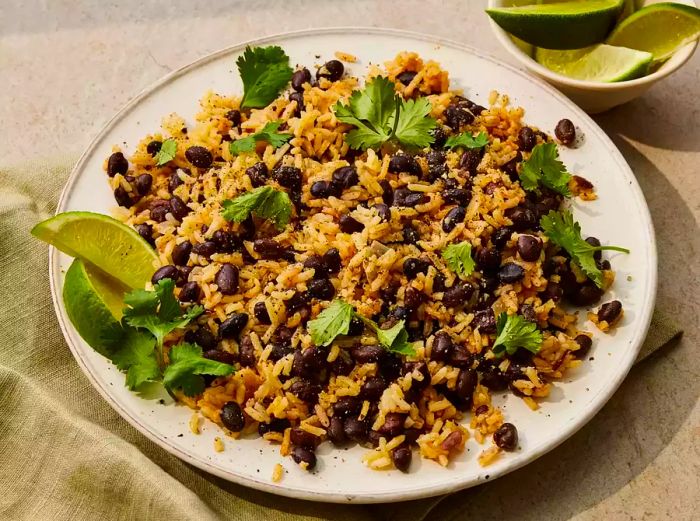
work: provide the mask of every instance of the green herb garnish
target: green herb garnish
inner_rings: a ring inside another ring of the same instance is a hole
[[[194,396],[204,391],[205,387],[205,381],[201,375],[223,376],[232,374],[234,370],[233,366],[216,361],[204,358],[201,347],[186,342],[173,347],[169,354],[170,362],[163,373],[163,384],[170,392],[180,389],[188,396]]]
[[[156,166],[163,166],[174,158],[176,154],[177,150],[177,143],[174,139],[170,138],[162,142],[161,147],[155,157],[156,159]]]
[[[594,257],[596,251],[608,250],[629,253],[629,249],[613,246],[592,246],[581,237],[581,228],[578,222],[574,221],[572,213],[567,210],[560,212],[551,211],[540,219],[540,226],[549,239],[554,243],[566,250],[573,260],[594,283],[601,289],[603,285],[602,271],[597,267]]]
[[[275,189],[269,186],[263,186],[241,195],[232,200],[226,200],[222,202],[223,209],[221,214],[227,221],[241,222],[248,218],[251,212],[261,218],[272,220],[278,229],[282,229],[288,224],[291,217],[292,207],[291,201],[287,193],[283,191]]]
[[[388,329],[382,329],[373,321],[363,317],[359,317],[372,329],[373,329],[381,346],[390,352],[410,356],[415,355],[415,350],[412,344],[408,342],[408,333],[404,326],[405,320],[398,321],[395,325]]]
[[[289,64],[289,58],[280,46],[269,46],[267,47],[247,47],[236,63],[244,86],[244,94],[240,106],[242,108],[261,108],[266,106],[276,98],[291,79],[293,71]]]
[[[394,140],[406,146],[422,148],[432,143],[435,138],[429,133],[437,125],[436,121],[428,116],[431,110],[430,102],[425,98],[405,101],[396,95],[393,82],[379,75],[366,84],[364,89],[353,92],[346,106],[340,101],[333,107],[336,117],[342,122],[355,126],[345,137],[346,142],[353,148],[358,149],[376,148],[390,140]]]
[[[492,348],[494,354],[501,355],[505,352],[512,355],[521,347],[533,353],[537,353],[541,346],[543,339],[542,331],[539,331],[536,324],[528,321],[519,315],[508,315],[504,312],[498,316],[496,325],[497,327],[497,337]]]
[[[126,328],[120,348],[112,355],[112,360],[120,370],[126,372],[126,386],[131,390],[136,390],[147,382],[158,382],[161,377],[161,369],[155,352],[156,342],[154,337],[147,332],[137,330],[133,328]]]
[[[341,300],[335,300],[313,320],[309,321],[307,326],[313,341],[317,346],[325,346],[330,345],[337,336],[348,334],[350,323],[355,313],[353,307]]]
[[[448,245],[442,253],[443,258],[446,262],[449,268],[461,278],[464,279],[472,273],[475,267],[475,263],[471,255],[471,243],[464,241],[460,243]]]
[[[521,163],[520,180],[521,185],[525,190],[532,191],[536,190],[540,184],[541,185],[569,198],[571,194],[568,184],[572,177],[564,165],[559,159],[557,148],[554,143],[537,144],[533,149],[529,159]]]
[[[277,131],[283,121],[273,121],[265,124],[262,130],[251,135],[234,141],[229,144],[229,149],[232,155],[238,155],[243,152],[249,152],[254,150],[255,146],[258,141],[265,141],[277,149],[291,139],[292,134],[286,133],[278,133]]]
[[[445,143],[445,148],[449,148],[452,149],[458,147],[462,147],[470,149],[481,148],[489,144],[488,134],[485,132],[481,132],[474,137],[470,132],[465,132],[454,136],[450,136]]]

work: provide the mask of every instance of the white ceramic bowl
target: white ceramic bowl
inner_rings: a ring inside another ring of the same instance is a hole
[[[652,85],[671,74],[682,66],[692,55],[698,44],[697,40],[686,45],[680,49],[667,61],[653,73],[638,79],[615,83],[607,83],[577,80],[558,74],[539,64],[529,55],[516,45],[510,35],[498,26],[494,21],[489,19],[493,31],[501,43],[526,69],[550,83],[566,95],[582,108],[589,113],[599,113],[643,95]],[[488,0],[489,8],[498,7],[507,7],[516,4],[513,0]],[[690,5],[696,5],[693,0],[675,0],[679,3]],[[655,2],[642,2],[646,5]]]

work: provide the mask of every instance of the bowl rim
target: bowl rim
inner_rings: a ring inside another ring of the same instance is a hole
[[[492,30],[504,48],[523,65],[548,81],[569,87],[598,91],[618,91],[633,87],[650,85],[670,75],[682,66],[690,59],[698,45],[698,39],[685,45],[676,51],[669,60],[653,73],[636,79],[610,83],[574,79],[554,72],[540,64],[533,58],[525,53],[514,43],[509,34],[488,16],[488,20]],[[501,7],[502,3],[498,0],[488,0],[488,8]],[[695,0],[674,0],[680,3],[695,6]]]

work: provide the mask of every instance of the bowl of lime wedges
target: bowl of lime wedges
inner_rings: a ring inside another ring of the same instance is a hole
[[[556,87],[589,113],[598,113],[627,102],[641,95],[652,85],[681,67],[691,56],[697,47],[700,34],[700,11],[691,0],[676,2],[652,2],[639,0],[489,0],[486,12],[490,19],[493,31],[504,46],[521,64]]]

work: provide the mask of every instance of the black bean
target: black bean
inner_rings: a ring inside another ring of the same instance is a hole
[[[269,423],[260,423],[258,426],[258,432],[260,437],[269,432],[277,432],[281,433],[290,427],[290,421],[285,418],[272,418]]]
[[[471,402],[474,390],[475,390],[478,380],[476,371],[472,369],[461,369],[458,376],[455,387],[455,393],[461,400],[465,400]]]
[[[296,102],[296,108],[294,114],[296,117],[300,117],[301,111],[305,109],[304,97],[301,92],[293,92],[289,94],[289,100],[295,102]]]
[[[202,356],[207,359],[212,360],[230,365],[235,364],[236,360],[236,356],[229,352],[217,349],[212,349],[204,351]]]
[[[395,190],[392,205],[397,206],[413,207],[419,204],[421,204],[427,201],[427,196],[419,192],[414,192],[406,188],[400,188]]]
[[[364,384],[362,385],[359,396],[364,400],[370,400],[375,401],[379,399],[387,385],[386,381],[380,376],[371,376],[366,379]]]
[[[461,432],[457,431],[452,431],[447,437],[441,444],[441,448],[448,451],[452,450],[458,447],[462,442],[463,436]]]
[[[338,248],[330,248],[324,253],[322,257],[323,261],[327,268],[329,274],[337,273],[341,267],[341,259]]]
[[[185,342],[194,343],[200,345],[205,350],[211,350],[216,349],[218,341],[211,331],[205,327],[201,327],[195,330],[189,330],[185,335]]]
[[[532,304],[522,304],[519,311],[520,315],[528,321],[532,322],[536,322],[537,318],[535,310]]]
[[[354,360],[358,363],[369,363],[378,362],[382,358],[384,351],[382,347],[378,345],[360,345],[352,348],[351,353]]]
[[[432,344],[430,358],[432,360],[444,362],[448,360],[453,349],[454,345],[448,333],[440,330],[435,336]]]
[[[433,280],[433,292],[441,292],[445,291],[446,287],[446,276],[441,273],[437,273]]]
[[[246,335],[246,336],[242,338],[239,347],[239,361],[242,367],[254,367],[256,363],[255,348],[250,335]]]
[[[517,181],[519,178],[517,167],[522,161],[522,155],[520,151],[518,151],[515,157],[507,162],[500,167],[509,177],[513,181]]]
[[[321,391],[321,387],[306,379],[302,379],[300,378],[292,384],[289,391],[303,401],[309,403],[314,403],[318,400],[318,396]]]
[[[282,186],[291,190],[300,190],[302,181],[302,173],[300,169],[292,166],[278,166],[273,169],[272,174],[273,178]]]
[[[349,355],[345,351],[341,351],[337,358],[331,363],[331,369],[334,374],[338,375],[347,376],[352,370],[355,364]]]
[[[209,240],[202,243],[195,244],[192,248],[192,252],[203,257],[208,258],[216,252],[216,243]]]
[[[584,240],[593,247],[599,247],[602,245],[601,244],[600,240],[595,237],[589,237]],[[594,260],[599,261],[602,259],[602,251],[599,250],[594,252]]]
[[[193,269],[193,267],[191,266],[180,266],[182,267],[178,267],[179,275],[179,277],[177,283],[178,286],[182,285],[189,280],[189,276]]]
[[[362,402],[357,396],[340,396],[333,406],[333,415],[339,417],[345,417],[357,415],[360,411],[362,406]]]
[[[198,302],[201,295],[201,291],[199,285],[195,282],[186,282],[183,286],[178,297],[180,302]]]
[[[563,296],[563,291],[560,285],[557,283],[549,281],[544,291],[540,293],[540,297],[544,303],[545,302],[551,299],[555,302],[559,302]]]
[[[358,419],[354,417],[349,417],[344,420],[344,432],[347,438],[356,442],[361,443],[367,440],[369,429],[369,425],[367,421]]]
[[[399,82],[405,86],[408,86],[413,80],[417,74],[417,72],[413,71],[404,71],[402,72],[396,76],[396,78]]]
[[[402,472],[407,473],[411,464],[412,458],[412,452],[410,446],[403,444],[391,451],[391,455],[392,461],[395,467]]]
[[[614,322],[620,315],[622,311],[622,303],[618,300],[614,300],[604,304],[599,308],[597,315],[599,321],[604,321],[610,324]]]
[[[157,140],[151,140],[147,145],[146,149],[147,153],[151,155],[152,157],[156,155],[157,155],[161,148],[162,144],[162,142]]]
[[[258,239],[254,241],[253,246],[254,251],[260,255],[263,259],[275,260],[279,259],[285,254],[285,247],[273,239],[264,238],[262,239]]]
[[[561,119],[557,124],[554,131],[555,135],[559,141],[563,144],[567,146],[573,144],[576,138],[576,133],[574,124],[568,119]]]
[[[173,249],[171,255],[172,260],[175,265],[180,266],[184,266],[188,263],[190,255],[192,251],[192,245],[189,241],[185,241],[176,245]]]
[[[578,306],[588,306],[597,303],[603,295],[605,291],[595,286],[593,282],[588,281],[577,288],[578,289],[567,296],[572,303]]]
[[[325,78],[332,82],[339,80],[342,76],[344,72],[344,66],[340,61],[336,60],[330,60],[324,64],[317,70],[316,75],[317,80],[321,78]]]
[[[237,292],[239,284],[239,268],[229,263],[224,263],[215,276],[215,283],[217,284],[219,292],[225,295],[232,295]]]
[[[256,163],[250,167],[246,169],[245,173],[249,178],[253,187],[258,187],[263,186],[266,184],[269,173],[267,165],[261,161]]]
[[[302,447],[313,450],[317,446],[319,441],[317,436],[308,432],[298,427],[291,429],[290,436],[290,440],[294,445],[298,447]]]
[[[455,104],[450,104],[444,112],[445,122],[453,131],[459,131],[461,127],[472,123],[474,119],[474,116],[466,107]]]
[[[288,327],[281,325],[275,330],[273,340],[281,343],[287,345],[291,345],[291,341],[294,334],[294,330]]]
[[[481,247],[476,250],[474,258],[477,267],[483,271],[490,272],[497,270],[500,266],[501,260],[501,254],[495,249]]]
[[[427,300],[427,295],[421,291],[411,287],[406,289],[404,296],[404,303],[405,307],[411,310],[417,309],[421,304]]]
[[[517,242],[517,250],[523,260],[533,262],[539,259],[542,248],[542,241],[537,237],[530,235],[519,235]]]
[[[448,189],[442,192],[442,196],[446,203],[450,203],[457,204],[461,206],[465,206],[469,204],[472,196],[470,191],[465,189],[459,188],[455,188],[451,189]]]
[[[145,173],[140,175],[136,179],[135,184],[135,188],[138,194],[142,196],[146,195],[150,190],[152,185],[153,177],[149,174]]]
[[[500,269],[498,273],[498,277],[501,282],[505,284],[510,283],[514,283],[520,280],[524,277],[525,271],[522,267],[517,264],[511,262],[503,265]]]
[[[327,435],[330,441],[336,446],[340,446],[344,445],[348,441],[344,431],[344,423],[342,419],[337,417],[330,418],[330,422],[329,426],[327,430]]]
[[[417,275],[421,273],[426,274],[430,266],[430,262],[419,258],[409,258],[404,261],[403,266],[403,272],[409,280],[414,279]]]
[[[423,174],[419,164],[414,157],[407,154],[397,154],[391,157],[388,168],[390,173],[400,173],[405,172],[413,175],[420,176]]]
[[[433,182],[439,178],[443,178],[449,173],[449,169],[445,163],[446,159],[445,153],[443,151],[435,150],[431,150],[426,154],[426,158],[428,165],[428,175],[423,177],[424,181]]]
[[[294,72],[291,79],[291,85],[293,89],[299,92],[304,92],[304,84],[311,82],[311,73],[307,68],[303,68]]]
[[[123,207],[128,208],[134,203],[130,194],[123,186],[119,185],[114,191],[114,197],[119,206]]]
[[[582,334],[575,336],[575,342],[579,345],[579,349],[573,352],[574,356],[579,359],[584,358],[589,352],[592,346],[592,340],[589,336]]]
[[[269,360],[275,362],[293,353],[294,349],[289,345],[285,343],[273,343],[272,348],[268,357]]]
[[[292,457],[296,464],[304,464],[305,469],[309,471],[314,469],[316,465],[317,461],[316,455],[312,451],[308,449],[303,447],[297,446],[292,451]]]
[[[414,379],[412,381],[411,390],[421,390],[427,387],[430,383],[430,379],[431,379],[427,364],[424,362],[404,362],[402,365],[402,369],[401,374],[403,375],[417,371],[421,374],[423,378],[422,380]]]
[[[157,284],[160,280],[167,279],[165,278],[175,281],[179,278],[179,272],[175,266],[171,265],[167,265],[158,269],[153,275],[151,279],[152,284]]]
[[[504,248],[512,236],[513,230],[507,227],[496,229],[496,231],[491,235],[491,240],[495,247],[500,251]]]
[[[481,384],[487,387],[492,391],[500,391],[506,389],[508,386],[508,381],[505,375],[496,365],[489,364],[484,367],[479,369],[481,373]]]
[[[227,319],[223,321],[219,327],[219,336],[222,338],[236,338],[246,326],[248,322],[248,315],[245,313],[231,313]]]
[[[518,435],[516,427],[510,423],[505,423],[494,433],[493,437],[494,443],[500,448],[507,451],[513,451],[517,448],[518,440]]]
[[[474,287],[467,283],[456,282],[453,286],[444,291],[442,302],[446,307],[456,308],[465,304],[469,301],[474,292]]]
[[[171,194],[176,188],[184,183],[177,173],[178,172],[173,172],[170,176],[168,182],[168,189]]]
[[[213,161],[213,157],[211,153],[207,148],[200,146],[193,146],[188,148],[185,152],[185,157],[190,163],[196,167],[201,168],[208,168],[212,165]]]
[[[231,253],[241,248],[241,242],[234,233],[221,229],[214,232],[211,239],[216,244],[217,252],[222,253]]]
[[[389,317],[393,317],[397,320],[408,320],[409,316],[409,310],[402,306],[397,306],[389,312]]]
[[[182,200],[179,196],[173,195],[170,200],[170,212],[176,219],[181,220],[189,214],[191,210]]]
[[[359,181],[357,170],[354,166],[344,166],[335,170],[332,175],[332,181],[343,188],[346,189],[356,185]]]
[[[475,175],[477,171],[477,168],[481,161],[484,154],[484,148],[480,148],[478,149],[469,149],[465,150],[460,159],[459,163],[459,167],[467,171],[471,175]]]
[[[410,225],[407,224],[402,230],[402,234],[403,242],[407,244],[412,244],[416,245],[419,240],[420,240],[420,236],[417,230]]]
[[[393,189],[389,181],[385,179],[378,181],[382,189],[382,199],[384,203],[388,205],[392,205],[394,196]]]
[[[228,111],[225,115],[226,118],[230,121],[233,126],[237,126],[241,124],[242,119],[241,114],[242,113],[238,110],[233,109],[233,110]]]
[[[536,217],[534,213],[531,209],[522,207],[516,207],[505,212],[506,217],[510,218],[513,223],[512,229],[520,232],[534,227],[537,223]]]
[[[265,303],[261,301],[254,304],[254,315],[256,319],[262,324],[268,325],[271,324],[271,320],[265,304]]]
[[[446,233],[451,232],[458,224],[463,222],[466,216],[466,208],[459,206],[457,206],[448,211],[442,222],[442,230]]]
[[[109,177],[113,177],[117,174],[125,175],[128,170],[128,162],[124,156],[122,152],[115,152],[109,156],[108,160],[107,169],[107,173]]]
[[[496,331],[496,323],[494,314],[493,310],[489,308],[489,309],[480,310],[476,312],[473,320],[472,324],[474,328],[478,328],[482,333],[492,333]]]
[[[320,300],[330,300],[334,297],[335,293],[335,288],[331,282],[327,279],[315,279],[310,282],[308,286],[308,290],[311,297],[316,298]]]
[[[238,403],[233,401],[225,403],[220,412],[220,418],[225,428],[233,432],[240,432],[245,426],[245,420],[242,409]]]
[[[315,198],[326,198],[330,195],[329,188],[329,182],[321,180],[315,182],[311,185],[310,190],[311,195]]]
[[[403,430],[405,415],[400,413],[390,412],[385,415],[385,423],[377,430],[381,433],[392,438],[401,434]]]
[[[378,203],[371,207],[377,212],[377,213],[384,222],[389,222],[391,219],[391,212],[389,206],[383,203]]]
[[[137,233],[152,246],[155,247],[155,242],[152,235],[153,233],[153,228],[151,225],[143,223],[145,224],[139,224],[135,226]]]
[[[518,144],[520,149],[524,151],[531,151],[537,143],[537,138],[535,132],[529,127],[522,127],[518,134]]]
[[[348,331],[347,336],[358,336],[362,334],[364,330],[364,322],[357,317],[353,317],[351,320]]]
[[[293,296],[289,299],[285,301],[285,305],[288,313],[293,313],[296,311],[306,307],[309,305],[311,298],[307,291],[296,291]]]
[[[434,140],[430,147],[434,148],[443,148],[448,137],[447,133],[439,126],[436,126],[431,132],[431,136],[432,134]]]
[[[348,214],[345,214],[340,217],[339,222],[339,226],[341,231],[349,234],[361,232],[364,228],[364,224],[361,223]]]

